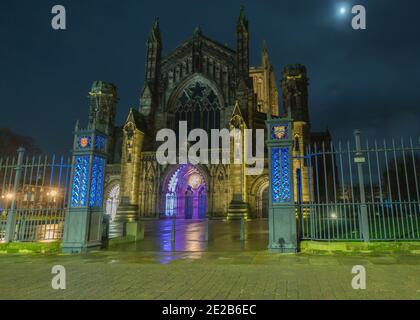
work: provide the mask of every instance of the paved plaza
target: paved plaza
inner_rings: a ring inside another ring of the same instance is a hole
[[[239,241],[239,223],[210,222],[210,244],[203,241],[204,223],[177,224],[176,242],[174,248],[170,242],[171,228],[170,221],[147,222],[145,241],[134,244],[116,247],[79,256],[59,255],[0,255],[0,299],[200,299],[416,299],[420,299],[420,255],[381,254],[357,255],[285,255],[269,253],[264,248],[267,234],[263,223],[257,222],[247,230],[247,242]],[[354,290],[351,285],[354,265],[363,265],[367,272],[367,290]],[[52,290],[51,281],[54,276],[51,272],[54,265],[63,265],[66,270],[66,290]]]

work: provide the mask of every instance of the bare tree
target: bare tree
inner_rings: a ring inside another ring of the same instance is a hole
[[[40,149],[35,145],[35,140],[30,137],[20,135],[14,132],[8,128],[0,128],[0,157],[9,156],[16,156],[17,149],[20,147],[25,147],[25,154],[30,155],[35,155],[40,153]]]
[[[395,202],[400,199],[403,201],[418,201],[419,199],[417,199],[419,190],[417,189],[420,182],[420,155],[415,153],[413,161],[413,155],[410,153],[406,153],[404,157],[400,156],[396,159],[392,159],[389,164],[389,175],[385,169],[383,175],[386,190],[392,191],[390,195]]]

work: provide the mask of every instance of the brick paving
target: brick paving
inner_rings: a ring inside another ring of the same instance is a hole
[[[57,255],[0,255],[0,299],[184,299],[215,299],[220,300],[244,299],[268,299],[272,300],[301,299],[420,299],[420,255],[385,254],[381,255],[310,255],[306,254],[290,255],[273,254],[266,251],[266,230],[257,226],[249,229],[246,242],[239,241],[238,226],[218,223],[211,225],[211,240],[209,244],[203,242],[203,228],[196,224],[189,224],[183,230],[180,224],[175,246],[171,247],[169,226],[160,222],[147,227],[146,241],[79,256]],[[356,265],[365,266],[367,271],[367,290],[355,290],[351,287],[352,269]],[[54,291],[51,285],[52,277],[51,270],[56,264],[66,267],[66,290]]]
[[[327,256],[293,255],[283,256],[266,252],[220,253],[165,253],[109,252],[92,253],[81,257],[59,256],[29,256],[7,255],[0,256],[0,299],[194,299],[275,299],[279,300],[292,299],[420,299],[420,257],[416,256]],[[365,266],[367,271],[367,290],[354,290],[351,286],[352,275],[351,270],[355,264]],[[66,268],[67,289],[58,291],[52,289],[51,284],[52,276],[51,270],[54,265],[62,265]]]

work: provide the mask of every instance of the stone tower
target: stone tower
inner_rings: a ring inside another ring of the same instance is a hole
[[[117,104],[118,102],[117,89],[113,84],[100,81],[94,81],[88,96],[90,103],[88,126],[89,131],[95,129],[107,135],[108,137],[108,143],[107,148],[108,158],[111,162],[113,160],[112,156],[115,145],[115,120]]]
[[[306,67],[302,65],[298,64],[296,65],[289,65],[284,68],[282,72],[282,79],[281,83],[283,95],[283,103],[286,113],[291,109],[291,114],[294,121],[298,121],[305,122],[309,125],[308,96],[308,89],[309,81],[307,74]]]
[[[309,174],[303,158],[298,158],[305,156],[308,147],[310,143],[311,135],[310,121],[308,103],[308,90],[309,80],[307,76],[307,71],[305,66],[298,64],[296,65],[289,65],[284,68],[282,72],[282,78],[281,82],[283,97],[283,104],[285,113],[290,114],[293,120],[294,143],[293,150],[293,170],[295,179],[294,184],[296,201],[309,201],[309,196],[308,186],[309,180]]]
[[[116,87],[112,84],[101,81],[95,81],[89,93],[90,105],[89,122],[89,126],[94,127],[102,132],[107,134],[111,134],[114,126],[116,112],[116,108],[118,100]]]
[[[274,68],[270,60],[266,42],[264,40],[262,51],[262,61],[260,67],[250,67],[250,74],[253,80],[253,84],[254,92],[256,96],[257,100],[257,111],[261,113],[267,114],[271,111],[271,116],[279,116],[279,96]],[[265,127],[265,119],[263,119],[264,125]]]

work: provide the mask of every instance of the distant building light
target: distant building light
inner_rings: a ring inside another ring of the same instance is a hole
[[[56,197],[58,194],[59,193],[55,190],[51,190],[53,191],[50,191],[48,195],[52,197]]]

